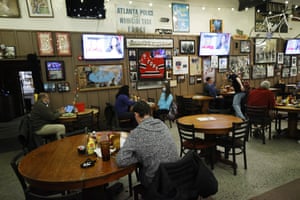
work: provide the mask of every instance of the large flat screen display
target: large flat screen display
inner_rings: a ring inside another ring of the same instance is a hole
[[[123,59],[124,57],[124,37],[123,35],[119,35],[97,34],[84,34],[83,33],[82,38],[83,59],[88,60],[94,60],[119,59]]]
[[[285,54],[289,55],[300,54],[300,39],[290,39],[288,40],[287,41],[285,50]]]
[[[200,34],[199,54],[199,56],[222,55],[229,55],[230,50],[230,46],[231,34],[229,33],[209,33],[203,32],[201,33]]]

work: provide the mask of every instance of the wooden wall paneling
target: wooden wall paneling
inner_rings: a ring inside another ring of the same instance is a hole
[[[17,31],[16,34],[17,45],[16,52],[17,57],[25,57],[28,55],[26,54],[31,54],[35,53],[35,49],[32,43],[33,39],[33,36],[31,32],[27,31]]]
[[[17,45],[16,36],[16,31],[13,31],[5,30],[0,32],[2,32],[2,39],[1,43],[5,44],[5,46],[15,46]]]

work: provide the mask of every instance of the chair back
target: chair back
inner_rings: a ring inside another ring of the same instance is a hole
[[[97,110],[96,114],[94,111],[94,122],[93,126],[94,124],[93,130],[99,130],[100,128],[100,106],[92,105],[90,105],[90,108],[93,109]]]
[[[24,178],[23,177],[20,173],[18,169],[19,164],[20,160],[24,157],[24,152],[20,152],[14,156],[10,162],[10,164],[21,185],[24,193],[25,195],[25,191],[26,192],[28,188]]]
[[[195,140],[195,132],[194,125],[192,124],[183,124],[179,122],[178,121],[177,119],[176,122],[179,135],[181,147],[185,142],[186,141],[191,141],[191,142]]]
[[[232,144],[233,144],[237,141],[239,141],[243,143],[243,147],[247,139],[249,132],[249,122],[247,119],[246,121],[240,122],[233,122],[232,125]]]
[[[26,199],[33,200],[81,200],[82,198],[82,192],[78,191],[74,192],[68,193],[67,194],[48,196],[41,195],[30,192],[27,192],[26,195]]]
[[[249,119],[249,122],[254,123],[265,123],[270,119],[268,111],[268,108],[265,106],[252,106],[246,105],[246,114]]]
[[[77,118],[76,125],[75,124],[76,129],[82,129],[86,127],[88,128],[88,130],[92,131],[94,126],[93,127],[94,123],[93,122],[94,118],[94,114],[92,110],[91,112],[82,114],[77,114]]]

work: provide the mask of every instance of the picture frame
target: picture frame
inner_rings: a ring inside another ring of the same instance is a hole
[[[105,89],[118,88],[122,86],[123,84],[123,65],[121,64],[92,64],[94,65],[88,64],[90,65],[81,65],[77,66],[77,84],[80,92],[81,91],[86,91],[101,90]],[[135,79],[134,78],[134,73],[132,73],[132,77],[129,78]]]
[[[209,56],[205,57],[202,58],[203,74],[203,80],[206,80],[207,77],[213,77],[211,78],[215,79],[216,73],[216,69],[212,67],[211,66],[211,57]]]
[[[195,52],[195,40],[181,40],[179,41],[180,47],[180,54],[194,54]]]
[[[273,38],[267,40],[264,38],[255,38],[255,64],[270,63],[275,63],[276,61],[276,56],[277,50],[276,52],[277,46],[277,39]]]
[[[284,68],[282,68],[282,74],[281,72],[282,78],[288,78],[290,75],[290,68],[288,67]]]
[[[52,33],[50,32],[37,32],[37,37],[39,56],[54,56],[54,51],[53,42]]]
[[[230,56],[229,59],[229,64],[228,68],[230,71],[234,71],[241,74],[241,78],[244,79],[250,79],[250,60],[249,55],[241,55],[239,56]]]
[[[251,51],[251,42],[248,40],[244,40],[240,41],[240,52],[243,53],[250,53]]]
[[[197,56],[189,56],[189,64],[190,66],[189,75],[192,76],[200,75],[201,77],[202,73],[202,68],[201,57]]]
[[[30,0],[26,0],[29,17],[50,17],[48,18],[54,17],[53,12],[51,0],[45,0],[38,2],[40,1]]]
[[[257,65],[253,65],[252,72],[252,79],[261,79],[266,78],[266,65],[264,64],[255,64]]]
[[[217,33],[222,33],[223,31],[223,20],[219,19],[210,19],[210,32]]]
[[[165,65],[167,70],[169,70],[173,68],[172,65],[172,59],[165,59]]]
[[[277,57],[277,64],[283,64],[284,62],[284,53],[282,52],[278,52]]]
[[[129,60],[136,60],[136,50],[134,49],[129,49],[128,52],[128,56]]]
[[[292,66],[290,69],[290,76],[292,77],[296,77],[297,75],[297,70],[298,72],[297,66]]]
[[[291,65],[292,67],[296,67],[297,65],[297,57],[296,56],[292,56],[291,59]]]
[[[72,55],[71,50],[70,34],[68,33],[57,32],[56,34],[55,32],[56,42],[56,48],[58,56],[70,56]]]
[[[218,65],[219,71],[220,73],[225,72],[227,72],[228,68],[227,70],[228,66],[228,58],[226,57],[219,57],[218,61]]]
[[[189,16],[190,18],[189,9],[189,4],[173,3],[172,4],[172,10],[173,28],[173,32],[189,32],[190,28],[190,21]]]
[[[6,9],[0,9],[0,17],[7,18],[19,18],[21,17],[20,12],[19,1],[17,0],[9,0],[9,2],[7,1],[3,2],[2,0],[2,6],[8,8]]]
[[[47,81],[64,81],[65,79],[65,66],[64,61],[60,60],[47,60],[49,61],[45,61],[45,68]]]
[[[272,64],[268,64],[267,67],[267,75],[265,75],[269,78],[270,77],[274,77],[274,65]]]
[[[126,47],[129,48],[148,48],[146,49],[153,48],[173,48],[173,39],[150,39],[132,38],[126,38]]]
[[[16,58],[16,47],[14,46],[6,46],[4,52],[4,58],[8,59],[12,59]]]
[[[189,85],[195,85],[195,76],[189,76]]]
[[[188,56],[173,56],[173,74],[175,75],[188,74],[189,70],[189,61]]]

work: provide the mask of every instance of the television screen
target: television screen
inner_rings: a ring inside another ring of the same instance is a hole
[[[286,43],[285,54],[290,55],[296,54],[300,54],[300,39],[288,39]]]
[[[153,49],[149,50],[144,50],[139,52],[138,77],[139,80],[164,80],[165,78],[165,60],[166,54],[164,49]]]
[[[47,80],[50,81],[54,81],[65,80],[65,72],[64,61],[45,61],[46,71]]]
[[[116,59],[123,59],[124,57],[124,37],[123,35],[119,35],[97,34],[84,34],[83,33],[82,38],[83,59],[88,60],[95,60]]]
[[[230,50],[230,46],[231,34],[229,33],[207,33],[203,32],[201,33],[200,34],[199,54],[199,56],[222,55],[229,55]]]

